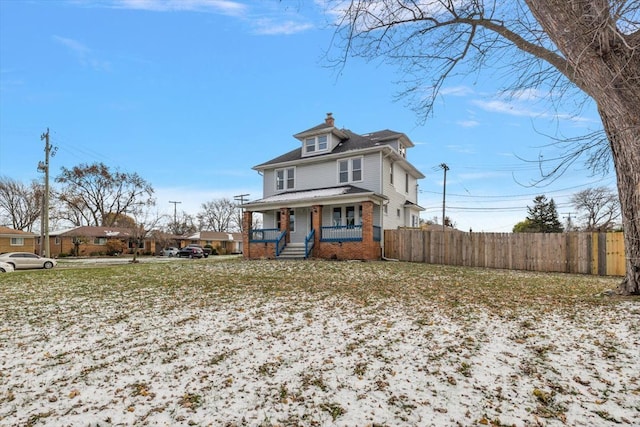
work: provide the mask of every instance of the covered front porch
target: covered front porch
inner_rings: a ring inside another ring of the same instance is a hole
[[[341,192],[323,200],[313,197],[314,204],[308,204],[312,192],[308,191],[288,195],[285,205],[279,204],[274,206],[275,200],[265,199],[244,205],[244,254],[245,258],[298,258],[355,259],[372,260],[381,258],[381,246],[382,232],[381,219],[383,198],[365,190],[355,191],[351,188],[341,188]],[[254,212],[260,212],[263,216],[264,227],[260,229],[251,228]]]

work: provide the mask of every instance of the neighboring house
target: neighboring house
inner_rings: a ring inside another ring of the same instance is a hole
[[[50,232],[50,252],[51,256],[69,255],[79,256],[108,255],[112,247],[118,247],[118,244],[111,246],[107,244],[111,241],[116,242],[121,242],[122,249],[128,252],[132,252],[136,245],[133,238],[131,230],[126,228],[110,227],[82,226],[60,231]],[[153,253],[155,250],[155,242],[150,238],[145,238],[143,243],[140,246],[140,253]]]
[[[240,233],[201,231],[182,237],[180,244],[181,248],[189,244],[197,244],[203,246],[203,247],[208,245],[216,249],[217,253],[222,255],[227,254],[237,254],[242,253],[242,234]]]
[[[0,253],[13,252],[25,252],[36,253],[37,251],[35,244],[37,236],[33,233],[13,229],[8,227],[0,226]]]
[[[379,259],[382,255],[382,230],[419,226],[419,214],[423,209],[417,204],[418,192],[418,180],[425,177],[407,159],[407,150],[415,145],[404,133],[386,130],[360,135],[334,126],[334,118],[330,112],[323,123],[293,136],[300,141],[300,147],[252,168],[263,175],[263,198],[243,205],[244,252],[245,258],[310,257],[341,259]],[[254,213],[262,213],[264,229],[250,229]]]

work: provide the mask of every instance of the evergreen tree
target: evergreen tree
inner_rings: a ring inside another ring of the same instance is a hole
[[[528,215],[526,219],[528,222],[527,232],[554,233],[563,231],[563,227],[559,219],[559,217],[554,200],[552,198],[548,201],[545,195],[539,195],[534,198],[534,207],[527,207],[528,211]]]

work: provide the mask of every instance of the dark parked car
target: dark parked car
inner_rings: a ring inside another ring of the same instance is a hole
[[[200,248],[192,246],[188,246],[179,250],[177,254],[178,257],[200,258],[202,258],[205,256],[203,250]]]
[[[203,247],[200,245],[194,244],[190,244],[186,246],[189,247],[194,247],[198,248],[202,250],[204,254],[204,257],[207,258],[211,253],[211,248],[209,247]]]

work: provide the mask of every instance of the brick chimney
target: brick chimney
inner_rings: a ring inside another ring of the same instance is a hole
[[[331,112],[328,112],[325,119],[325,123],[329,126],[333,127],[334,125],[334,119]]]

